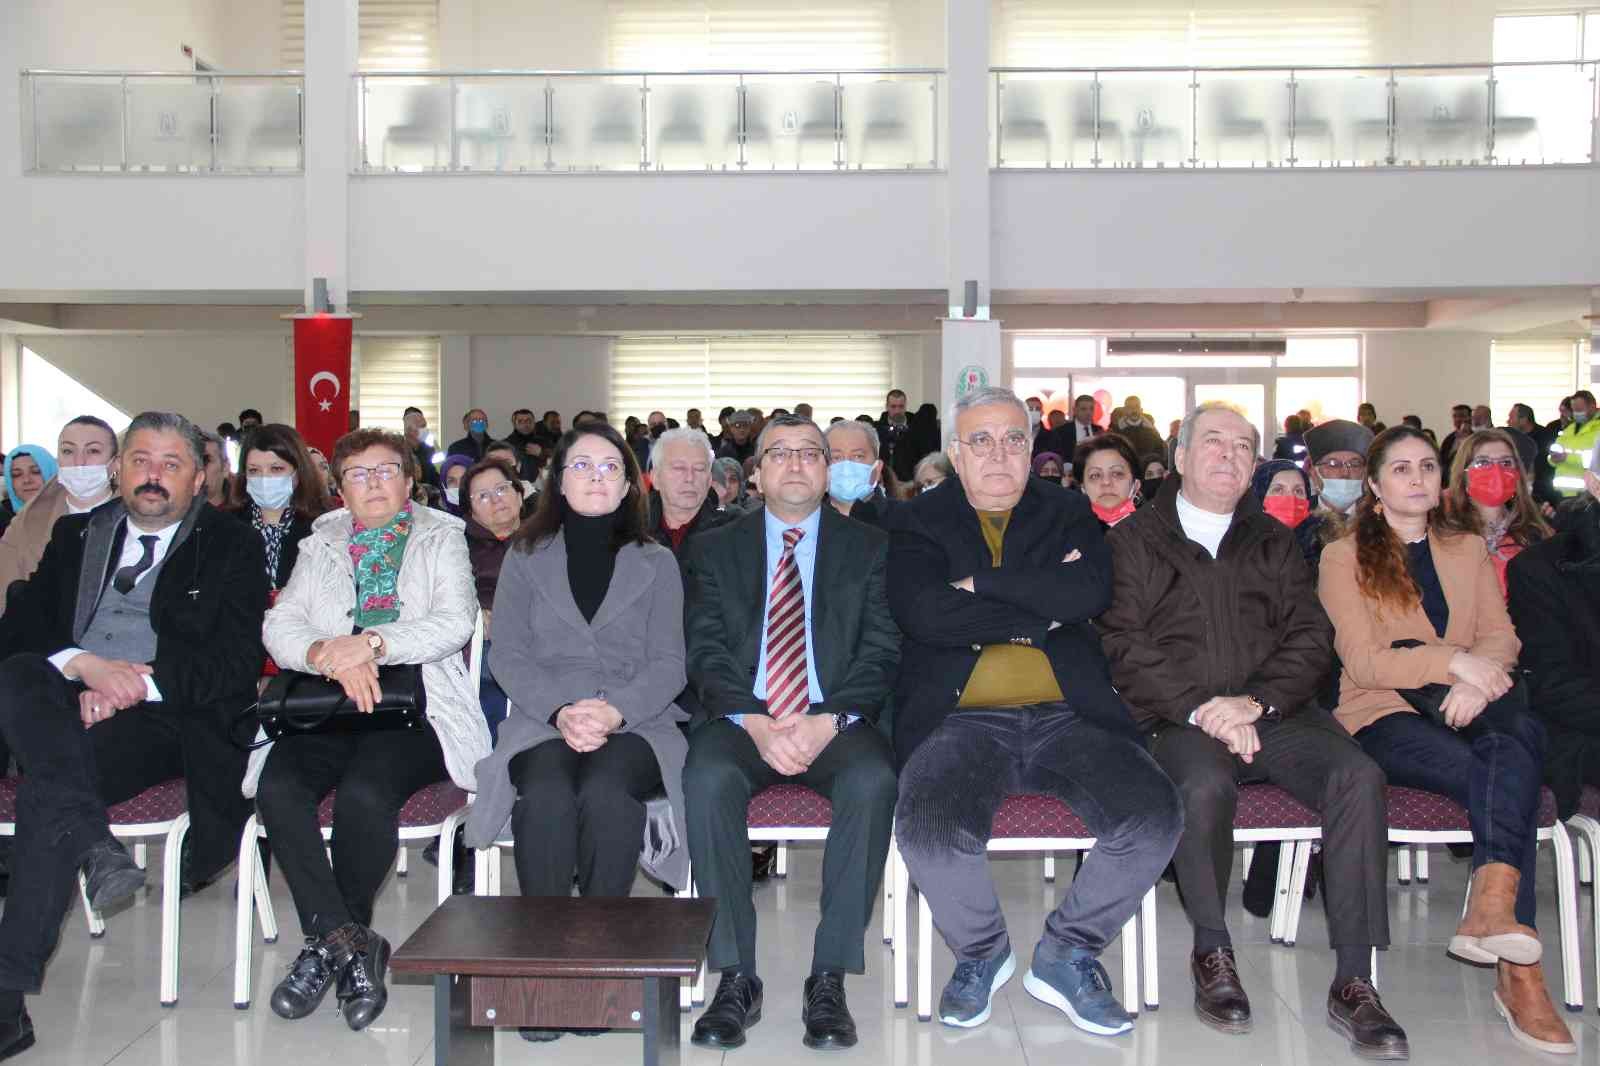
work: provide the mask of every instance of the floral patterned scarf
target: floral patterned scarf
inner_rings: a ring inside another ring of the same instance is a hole
[[[384,526],[369,529],[356,521],[349,548],[354,569],[356,589],[355,623],[359,630],[397,621],[400,615],[397,593],[398,575],[405,547],[412,529],[413,515],[408,504]]]

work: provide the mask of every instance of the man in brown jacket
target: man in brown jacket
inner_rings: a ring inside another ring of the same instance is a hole
[[[1251,1027],[1250,1005],[1238,975],[1223,910],[1233,859],[1232,830],[1238,784],[1275,783],[1323,815],[1325,902],[1337,965],[1327,1004],[1329,1023],[1366,1057],[1405,1058],[1406,1034],[1380,1003],[1371,981],[1371,950],[1387,944],[1384,774],[1311,698],[1331,662],[1332,631],[1311,586],[1309,572],[1291,531],[1263,512],[1249,488],[1260,439],[1254,426],[1227,404],[1200,404],[1181,425],[1176,450],[1176,475],[1168,478],[1154,502],[1122,523],[1108,537],[1113,553],[1113,604],[1098,621],[1117,688],[1151,741],[1153,754],[1184,797],[1185,828],[1173,860],[1195,935],[1191,968],[1200,1020],[1224,1032],[1243,1033]]]

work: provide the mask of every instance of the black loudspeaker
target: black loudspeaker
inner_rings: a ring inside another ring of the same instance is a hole
[[[963,309],[963,318],[976,318],[978,303],[978,282],[974,280],[966,280],[964,284]]]

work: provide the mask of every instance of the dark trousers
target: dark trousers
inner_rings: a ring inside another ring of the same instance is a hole
[[[786,778],[764,762],[746,731],[732,721],[713,720],[693,732],[683,777],[690,853],[699,894],[719,900],[709,947],[709,968],[722,971],[735,966],[753,971],[756,963],[756,917],[752,897],[752,868],[748,838],[747,808],[752,795],[774,784],[795,783],[814,789],[829,799],[833,815],[825,846],[822,871],[821,916],[814,940],[812,969],[862,973],[865,968],[863,939],[884,871],[896,797],[895,773],[888,743],[870,723],[861,721],[834,737],[806,771]]]
[[[132,798],[148,787],[185,775],[181,740],[184,714],[163,703],[140,704],[86,730],[81,722],[78,696],[83,686],[68,681],[41,655],[15,655],[0,665],[0,733],[29,770],[19,789],[10,886],[0,924],[0,988],[38,994],[45,965],[59,938],[63,915],[73,899],[78,864],[89,847],[110,835],[106,807]]]
[[[1238,785],[1264,782],[1279,786],[1322,815],[1324,897],[1331,944],[1335,947],[1386,946],[1389,938],[1386,895],[1387,839],[1384,773],[1328,714],[1311,706],[1284,720],[1256,723],[1261,749],[1248,765],[1195,726],[1167,726],[1152,738],[1155,759],[1179,788],[1185,808],[1184,833],[1173,859],[1189,918],[1198,928],[1225,931],[1224,903],[1233,863],[1233,828]]]
[[[1518,688],[1486,709],[1464,729],[1454,731],[1418,713],[1389,714],[1357,732],[1356,739],[1396,786],[1418,788],[1448,796],[1467,810],[1473,835],[1473,870],[1487,862],[1507,863],[1522,871],[1514,910],[1517,921],[1532,928],[1536,916],[1535,873],[1536,836],[1545,743],[1545,727],[1526,710],[1526,698]]]
[[[490,649],[490,642],[485,640],[482,648],[483,662],[480,678],[480,705],[486,720],[491,737],[491,743],[497,742],[499,724],[507,717],[509,704],[508,697],[492,674],[488,660]]]
[[[649,743],[636,734],[618,733],[593,752],[577,753],[562,739],[549,740],[514,756],[509,762],[509,775],[519,795],[512,813],[516,868],[523,896],[570,896],[574,870],[582,896],[629,896],[642,846],[646,815],[644,801],[662,786],[660,769]]]
[[[400,809],[413,793],[448,777],[440,742],[431,728],[354,734],[309,734],[275,741],[260,775],[256,803],[275,857],[290,888],[304,935],[318,938],[351,921],[370,927],[377,890],[393,865],[397,850]],[[320,832],[317,809],[324,796],[335,789],[331,866]]]
[[[1060,904],[1046,919],[1043,946],[1053,958],[1079,947],[1098,953],[1116,936],[1169,862],[1182,829],[1181,803],[1174,787],[1135,738],[1115,735],[1081,718],[1061,702],[1020,708],[963,711],[949,716],[913,752],[901,774],[896,826],[897,842],[910,872],[931,908],[933,919],[958,961],[993,958],[1010,946],[1004,918],[989,869],[987,850],[994,813],[1009,796],[1034,793],[1052,796],[1067,804],[1098,840]]]

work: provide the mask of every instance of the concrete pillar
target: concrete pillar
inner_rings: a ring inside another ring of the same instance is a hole
[[[318,0],[305,4],[305,251],[304,306],[312,308],[312,278],[321,277],[328,279],[330,301],[340,310],[347,310],[349,298],[349,181],[355,129],[355,93],[351,75],[358,68],[358,0]]]
[[[946,0],[948,150],[946,210],[948,303],[953,317],[960,316],[965,281],[978,281],[978,317],[985,318],[990,304],[991,209],[989,135],[990,3],[986,0]],[[992,378],[998,384],[998,370]]]

